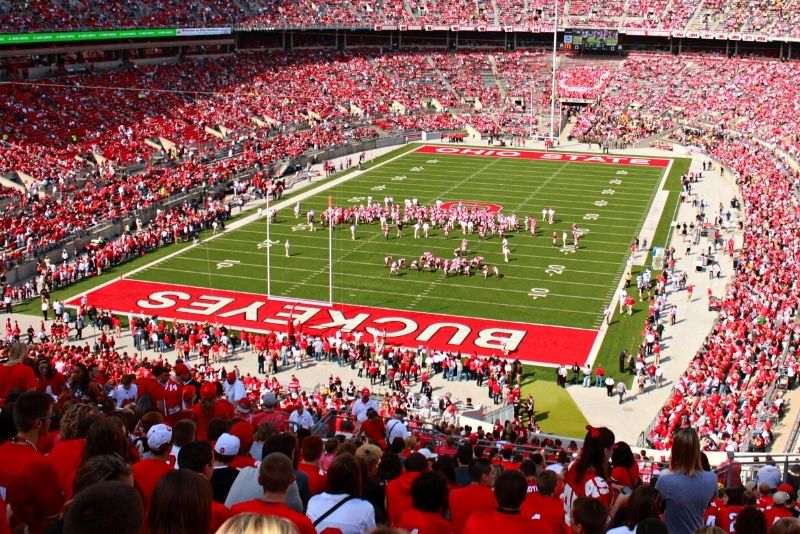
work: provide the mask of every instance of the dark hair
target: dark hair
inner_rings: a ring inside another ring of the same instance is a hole
[[[629,445],[625,442],[620,441],[615,444],[612,449],[611,464],[612,462],[613,467],[621,467],[627,469],[632,468],[635,462],[635,459],[632,451]]]
[[[377,470],[376,477],[381,482],[387,482],[397,478],[402,474],[403,468],[400,456],[391,451],[387,450],[383,454]]]
[[[456,458],[460,466],[469,466],[472,462],[474,458],[474,454],[472,446],[469,444],[462,444],[457,448]]]
[[[577,479],[581,481],[587,471],[592,470],[599,476],[605,480],[609,480],[609,466],[606,460],[605,450],[612,446],[615,441],[614,433],[606,427],[595,427],[587,426],[587,432],[582,451],[575,463]]]
[[[414,508],[424,512],[440,514],[444,512],[448,502],[448,487],[447,482],[441,474],[430,471],[421,474],[415,478],[412,484],[411,489],[412,504]]]
[[[681,473],[687,476],[692,477],[703,470],[701,462],[699,438],[695,430],[690,427],[686,427],[677,431],[673,436],[673,441],[671,453],[670,469],[674,472]]]
[[[92,423],[86,436],[83,459],[84,463],[94,456],[103,455],[115,455],[119,456],[129,463],[133,463],[136,459],[133,454],[122,420],[118,418],[110,418],[99,419]]]
[[[532,477],[536,476],[537,467],[535,463],[531,459],[526,459],[520,463],[519,470],[527,477]]]
[[[641,485],[632,492],[627,509],[626,523],[629,528],[633,528],[647,518],[660,518],[660,494],[654,487]]]
[[[207,424],[206,431],[207,439],[212,442],[216,441],[223,433],[227,433],[229,429],[229,423],[221,418],[214,418],[209,420]]]
[[[209,442],[205,441],[193,441],[180,448],[177,459],[178,465],[183,469],[187,469],[201,474],[205,468],[213,463],[213,449]]]
[[[189,532],[204,533],[210,530],[212,491],[211,484],[195,472],[184,469],[167,472],[159,481],[154,490],[150,502],[148,517],[149,534],[171,534],[177,532]]]
[[[102,455],[92,457],[83,464],[77,472],[73,484],[73,494],[76,495],[82,491],[101,482],[118,481],[120,477],[131,475],[132,471],[130,465],[116,455]]]
[[[416,452],[409,455],[405,460],[405,467],[406,471],[411,472],[423,472],[428,470],[428,461],[426,457],[418,452]]]
[[[332,494],[346,494],[356,497],[360,497],[362,493],[362,482],[361,469],[359,464],[353,455],[346,453],[336,457],[329,467],[327,475],[326,492]]]
[[[484,475],[488,475],[491,471],[493,467],[490,461],[484,458],[478,458],[471,464],[469,468],[469,472],[470,480],[475,483],[479,483]]]
[[[315,461],[321,457],[324,445],[322,439],[317,436],[307,436],[302,442],[301,447],[302,459],[311,462]]]
[[[183,419],[176,422],[172,429],[173,431],[173,441],[176,446],[182,447],[194,440],[196,432],[196,423],[189,419]]]
[[[70,505],[64,521],[64,534],[107,534],[111,532],[118,534],[140,534],[142,530],[144,514],[140,495],[132,486],[119,482],[102,482],[86,489],[75,496]]]
[[[745,506],[736,517],[734,524],[736,533],[739,534],[767,534],[768,530],[766,519],[764,513],[753,506]]]
[[[555,491],[558,484],[558,476],[553,470],[544,469],[536,478],[537,489],[542,496],[551,496]]]
[[[295,436],[287,432],[284,432],[279,434],[275,434],[269,437],[264,443],[262,450],[262,459],[271,453],[278,452],[282,453],[294,461],[296,457],[297,445],[297,441]]]
[[[589,497],[578,497],[573,503],[571,508],[572,520],[572,525],[576,524],[582,526],[586,534],[601,534],[605,531],[605,527],[608,518],[608,514],[606,509],[602,502],[597,499]]]
[[[260,484],[265,492],[285,492],[295,479],[295,474],[291,459],[283,453],[275,452],[269,454],[263,459],[259,469],[258,479]]]
[[[402,453],[406,446],[404,438],[398,436],[393,439],[391,443],[389,448],[398,455]]]
[[[637,525],[636,530],[636,534],[669,534],[667,527],[659,518],[646,518]],[[707,528],[716,528],[721,531],[718,527],[704,527]]]
[[[51,396],[46,393],[37,391],[26,391],[20,395],[14,404],[13,409],[13,422],[18,432],[28,432],[33,428],[37,421],[47,418],[49,412],[53,404],[53,400]]]
[[[508,470],[501,473],[496,480],[494,489],[495,497],[500,508],[512,510],[518,510],[526,498],[528,485],[526,477],[519,470]]]
[[[441,474],[448,482],[455,483],[456,479],[455,461],[454,457],[448,456],[440,456],[435,461],[432,468],[433,471]]]
[[[73,374],[70,378],[69,388],[73,390],[79,390],[85,393],[88,393],[88,388],[91,381],[88,369],[83,363],[76,362],[73,367]],[[74,376],[74,369],[80,369],[82,373],[79,383],[76,383],[76,380]]]

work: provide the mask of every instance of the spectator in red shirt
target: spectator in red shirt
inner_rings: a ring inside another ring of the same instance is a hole
[[[53,415],[53,400],[49,395],[36,391],[28,391],[20,396],[14,404],[13,419],[17,432],[15,436],[0,447],[0,486],[6,487],[8,502],[13,512],[11,521],[14,528],[20,525],[27,525],[30,532],[36,534],[44,532],[60,510],[64,502],[64,494],[58,483],[58,476],[51,464],[37,449],[36,442],[49,431]]]
[[[51,365],[49,359],[45,358],[41,358],[36,362],[37,384],[37,390],[44,392],[61,400],[62,394],[67,391],[67,381],[63,374],[56,371]]]
[[[172,470],[161,477],[153,492],[148,511],[148,534],[171,534],[177,532],[190,532],[198,534],[210,532],[212,490],[208,481],[199,476],[193,471],[183,469]]]
[[[298,470],[302,471],[308,476],[308,480],[310,495],[313,496],[325,491],[326,481],[326,476],[320,466],[320,460],[324,446],[322,439],[317,436],[310,436],[303,439],[301,446],[301,460],[298,466]]]
[[[386,489],[386,493],[387,511],[391,525],[396,525],[405,511],[411,507],[411,487],[414,480],[422,473],[429,470],[427,458],[419,453],[412,453],[405,461],[405,471],[397,478],[388,482]]]
[[[220,398],[221,389],[217,383],[213,382],[205,382],[200,389],[200,403],[193,405],[193,414],[197,423],[197,440],[205,440],[207,437],[207,431],[208,423],[213,419],[218,418],[229,420],[235,418],[235,409],[232,403],[225,399]]]
[[[291,521],[298,530],[299,534],[315,534],[314,526],[309,518],[291,509],[285,504],[286,496],[289,486],[295,481],[295,474],[292,462],[287,456],[281,453],[276,452],[267,455],[260,466],[258,479],[264,491],[264,496],[260,499],[254,499],[234,505],[231,509],[233,515],[245,513],[257,513],[268,516],[277,516]]]
[[[520,508],[526,498],[528,482],[526,478],[519,470],[505,471],[498,476],[495,485],[494,494],[496,501],[497,509],[481,510],[470,515],[462,532],[466,534],[484,534],[488,532],[501,532],[505,534],[526,534],[533,531],[534,524],[531,519],[520,514]],[[549,530],[540,525],[536,533],[549,534]]]
[[[367,419],[361,424],[360,433],[366,436],[369,442],[378,446],[382,449],[385,449],[387,445],[385,438],[386,432],[386,428],[382,417],[372,408],[367,409]]]
[[[492,488],[496,479],[496,469],[487,458],[478,458],[469,467],[469,473],[471,481],[470,485],[451,491],[449,498],[449,506],[454,534],[460,534],[471,515],[478,511],[495,509],[495,500]]]
[[[159,481],[164,475],[174,470],[174,466],[169,463],[169,455],[172,445],[172,431],[170,427],[164,424],[156,424],[147,431],[147,443],[150,450],[150,456],[133,465],[135,483],[143,495],[145,505],[149,510],[150,500]]]
[[[60,485],[67,499],[71,498],[73,493],[73,482],[76,474],[83,461],[84,451],[86,442],[85,438],[91,423],[98,418],[97,410],[93,405],[78,403],[73,403],[65,410],[60,423],[61,428],[58,441],[47,457],[49,461],[58,474]]]
[[[538,531],[540,526],[554,534],[566,534],[568,530],[565,521],[563,501],[557,496],[556,491],[559,482],[557,474],[551,470],[543,470],[536,478],[536,485],[537,491],[527,493],[526,499],[521,508],[521,514],[534,522],[534,530]]]
[[[443,514],[446,509],[448,501],[448,487],[447,482],[441,474],[430,471],[422,474],[416,478],[412,484],[411,492],[412,496],[412,508],[403,513],[397,527],[410,532],[416,532],[420,534],[452,534],[452,524],[444,518]]]
[[[22,392],[36,389],[37,382],[35,374],[32,368],[24,364],[27,347],[21,343],[13,343],[8,350],[8,361],[4,364],[0,366],[0,407],[5,406],[6,399],[11,392]]]

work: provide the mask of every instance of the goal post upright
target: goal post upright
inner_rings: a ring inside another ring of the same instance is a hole
[[[328,216],[329,238],[329,304],[333,306],[333,235],[334,213],[332,205],[332,196],[329,195],[328,200]]]

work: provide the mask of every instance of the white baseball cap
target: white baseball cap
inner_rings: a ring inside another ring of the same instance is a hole
[[[168,426],[164,424],[157,424],[150,428],[147,434],[147,444],[150,449],[157,449],[166,444],[171,442],[172,438],[172,429]]]
[[[239,438],[228,433],[223,433],[216,442],[214,447],[214,451],[221,455],[230,456],[234,456],[238,454],[240,447],[240,440]]]

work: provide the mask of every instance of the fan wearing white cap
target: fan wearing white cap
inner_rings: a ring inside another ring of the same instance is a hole
[[[155,424],[147,431],[147,444],[149,451],[141,461],[133,464],[132,469],[136,484],[140,489],[145,499],[145,505],[147,505],[158,482],[165,474],[174,470],[174,459],[170,457],[172,445],[172,429],[164,424]]]
[[[222,433],[214,445],[214,451],[213,472],[210,480],[213,490],[213,500],[224,504],[232,485],[239,473],[238,469],[229,466],[238,453],[240,448],[240,442],[239,438],[228,433]]]

